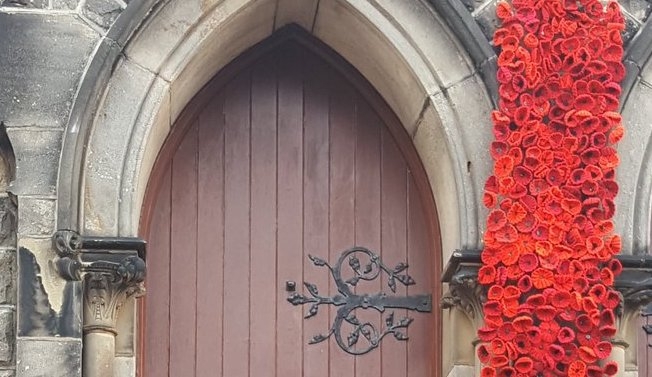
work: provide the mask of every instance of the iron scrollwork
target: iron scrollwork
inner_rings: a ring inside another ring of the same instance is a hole
[[[378,328],[372,323],[362,321],[356,317],[354,310],[372,308],[382,313],[389,308],[414,310],[420,312],[432,312],[432,296],[427,294],[408,296],[395,296],[380,292],[373,294],[357,294],[352,290],[361,281],[373,281],[383,274],[387,275],[387,284],[392,292],[396,294],[397,282],[407,287],[415,284],[415,280],[405,272],[409,266],[403,262],[392,268],[384,264],[378,255],[365,247],[353,247],[343,252],[333,267],[323,259],[310,255],[309,258],[315,266],[328,268],[339,293],[329,297],[320,295],[316,285],[308,282],[303,283],[310,295],[295,293],[288,297],[288,301],[294,305],[312,304],[304,318],[316,316],[321,305],[332,305],[339,308],[328,333],[315,335],[308,343],[313,344],[322,342],[333,336],[342,350],[353,355],[366,354],[379,346],[383,338],[391,334],[396,340],[404,341],[408,339],[405,330],[414,319],[407,317],[396,319],[393,311],[384,317],[384,328]],[[341,273],[346,260],[353,276],[345,280]],[[342,333],[342,326],[345,322],[354,327],[344,339]],[[361,263],[360,257],[368,259],[368,263]],[[366,345],[360,346],[360,339],[366,340]]]

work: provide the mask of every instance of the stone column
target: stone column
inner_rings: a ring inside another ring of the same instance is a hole
[[[444,273],[443,281],[448,283],[449,289],[443,296],[441,304],[442,309],[449,309],[456,308],[458,313],[461,313],[463,318],[458,318],[460,322],[470,323],[472,328],[472,334],[465,334],[464,341],[469,343],[469,348],[461,355],[455,356],[467,356],[463,358],[468,360],[468,353],[473,352],[473,355],[469,358],[474,361],[474,375],[479,377],[481,366],[477,356],[477,349],[481,344],[480,340],[476,337],[477,330],[484,325],[483,308],[482,304],[486,301],[486,297],[483,287],[479,284],[477,280],[479,253],[467,251],[455,251]],[[453,323],[454,329],[460,329],[460,323]],[[455,338],[454,341],[460,341],[463,339]]]
[[[144,294],[145,263],[144,241],[134,238],[97,237],[85,238],[72,231],[58,231],[54,237],[54,242],[60,258],[56,262],[58,272],[68,280],[83,280],[83,359],[82,368],[84,377],[114,377],[115,341],[117,333],[117,320],[121,308],[128,298]]]

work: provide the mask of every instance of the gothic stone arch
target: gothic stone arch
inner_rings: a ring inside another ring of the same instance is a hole
[[[117,236],[137,236],[144,193],[154,161],[176,118],[194,95],[225,65],[244,51],[285,25],[295,23],[325,43],[347,60],[374,86],[396,114],[410,136],[425,167],[437,206],[442,236],[442,260],[446,261],[454,249],[479,247],[485,214],[479,200],[485,178],[490,170],[490,161],[484,157],[492,134],[476,131],[488,122],[491,101],[476,70],[445,24],[427,2],[390,0],[374,1],[343,0],[333,1],[255,0],[190,0],[149,2],[126,10],[101,43],[81,85],[64,140],[58,187],[58,227],[75,229],[86,235]],[[470,342],[454,345],[451,331],[444,332],[444,344],[453,344],[442,352],[444,376],[457,364],[473,365],[473,354]],[[117,337],[121,367],[133,371],[133,308],[128,305],[119,322],[119,330],[129,336],[126,340]],[[454,321],[454,314],[444,321]],[[154,6],[149,14],[147,4]]]

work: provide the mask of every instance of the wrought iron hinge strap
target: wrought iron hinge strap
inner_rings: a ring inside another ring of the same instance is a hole
[[[432,296],[428,294],[405,296],[389,295],[383,292],[372,294],[356,294],[353,289],[361,281],[371,281],[383,274],[387,275],[387,283],[392,293],[396,293],[397,282],[405,286],[415,285],[414,279],[406,273],[408,265],[403,262],[392,268],[384,264],[377,254],[364,247],[354,247],[343,252],[333,266],[323,259],[310,255],[309,258],[315,266],[328,268],[340,294],[329,296],[320,295],[317,286],[311,283],[303,282],[309,295],[294,293],[287,298],[292,305],[312,304],[304,318],[309,318],[317,315],[320,305],[331,305],[339,307],[332,325],[327,333],[314,336],[309,343],[313,344],[321,342],[333,336],[340,347],[346,352],[353,355],[365,354],[378,347],[384,337],[391,334],[398,340],[408,340],[405,330],[414,319],[407,317],[395,320],[393,311],[384,317],[384,329],[379,329],[374,324],[360,321],[355,315],[355,310],[372,308],[382,313],[387,309],[404,309],[422,312],[432,312]],[[346,322],[354,327],[348,334],[345,341],[342,337],[342,326]],[[342,269],[346,261],[353,277],[345,280],[342,275]],[[366,344],[360,344],[360,339],[366,339]],[[360,257],[364,258],[366,263],[361,263]]]

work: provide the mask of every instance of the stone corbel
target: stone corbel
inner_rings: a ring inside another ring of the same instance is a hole
[[[449,290],[444,294],[440,305],[442,309],[446,309],[457,307],[464,312],[471,322],[475,325],[476,329],[482,326],[484,322],[482,305],[486,300],[486,296],[483,288],[477,281],[480,257],[479,251],[457,250],[453,253],[447,265],[442,278],[442,282],[449,284]]]
[[[129,297],[137,297],[144,294],[144,283],[146,271],[145,258],[146,242],[138,238],[98,237],[85,237],[73,231],[67,230],[60,230],[53,235],[53,243],[58,256],[55,265],[59,273],[64,279],[83,282],[83,317],[84,345],[83,376],[88,377],[113,377],[113,361],[115,357],[115,338],[117,334],[116,325],[120,309]]]

